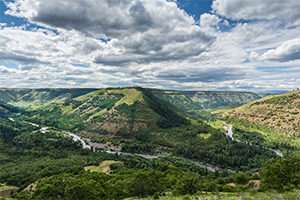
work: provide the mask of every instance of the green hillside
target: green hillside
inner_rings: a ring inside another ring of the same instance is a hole
[[[99,135],[105,135],[108,137],[133,137],[135,132],[147,131],[148,132],[160,128],[169,128],[189,124],[188,120],[181,116],[171,109],[172,106],[160,100],[154,96],[146,89],[135,87],[137,88],[111,88],[99,90],[76,98],[61,105],[45,111],[34,117],[45,124],[54,126],[75,132],[90,137],[99,137]]]
[[[200,110],[215,109],[225,107],[236,107],[259,99],[267,95],[265,94],[257,94],[249,92],[231,92],[209,91],[185,91],[163,90],[151,89],[154,95],[161,99],[170,103],[177,107],[178,107],[186,111]]]
[[[13,105],[16,106],[31,110],[39,109],[43,109],[53,107],[72,99],[96,90],[98,89],[83,89],[79,88],[67,89],[12,89],[0,88],[0,100]]]
[[[259,139],[262,141],[267,140],[274,141],[288,148],[290,146],[300,148],[300,124],[300,90],[295,91],[279,95],[271,95],[256,101],[247,104],[232,110],[228,110],[222,114],[228,122],[238,124],[242,128],[258,132],[256,134],[263,138],[268,138],[266,139]]]
[[[118,146],[123,152],[157,154],[172,154],[198,160],[224,167],[247,169],[259,167],[265,159],[275,157],[275,153],[257,146],[253,146],[228,140],[224,133],[223,124],[218,128],[214,128],[206,122],[194,116],[184,114],[178,109],[166,102],[154,96],[150,90],[137,87],[131,88],[111,88],[99,90],[76,98],[61,105],[39,113],[39,114],[32,116],[29,120],[37,123],[55,127],[60,130],[69,130],[92,141],[102,145],[104,149],[108,146]]]

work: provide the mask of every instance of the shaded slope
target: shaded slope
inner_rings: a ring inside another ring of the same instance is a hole
[[[153,96],[152,93],[145,89],[136,87],[137,88],[111,88],[99,90],[76,98],[61,105],[40,113],[41,114],[35,116],[35,120],[42,123],[73,131],[77,133],[84,134],[90,137],[98,137],[99,134],[108,136],[106,137],[133,137],[135,132],[156,130],[158,128],[168,128],[188,124],[188,122],[185,118],[180,116],[173,111],[168,104]]]
[[[215,109],[223,107],[236,107],[253,101],[261,98],[261,97],[266,95],[261,94],[259,95],[254,93],[248,92],[230,92],[208,91],[183,91],[163,90],[151,89],[154,95],[161,99],[170,103],[186,111],[197,110]]]
[[[0,100],[0,117],[4,117],[13,113],[18,113],[16,112],[22,111],[18,108],[8,104],[3,101]]]
[[[83,89],[79,88],[69,89],[12,89],[0,88],[0,100],[4,101],[15,106],[21,107],[27,109],[33,110],[34,109],[43,109],[53,107],[72,99],[96,90],[98,89]]]

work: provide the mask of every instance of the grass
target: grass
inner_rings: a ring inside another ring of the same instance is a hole
[[[214,128],[219,129],[223,129],[223,126],[228,126],[226,125],[221,121],[210,121],[208,124],[212,126]]]
[[[1,186],[0,188],[0,192],[7,190],[18,189],[18,187],[14,186]]]
[[[203,133],[197,135],[205,139],[209,138],[211,135],[210,133],[206,134],[201,134]]]
[[[116,102],[115,106],[121,105],[121,104],[125,103],[129,104],[129,105],[134,103],[134,102],[142,99],[143,95],[141,92],[133,88],[127,88],[129,89],[115,90],[108,90],[109,93],[120,93],[125,95],[120,101]]]
[[[108,112],[106,108],[104,109],[99,112],[95,113],[95,114],[90,116],[88,120],[90,120],[94,118],[95,117],[100,116]]]
[[[133,88],[125,88],[127,89],[117,90],[105,90],[105,93],[112,93],[123,94],[125,95],[123,98],[116,102],[113,108],[125,103],[129,105],[133,104],[136,101],[138,101],[142,99],[142,97],[143,97],[141,92]],[[95,117],[103,115],[106,113],[108,113],[107,109],[104,109],[90,116],[88,120],[90,120],[94,118]],[[82,96],[77,98],[77,100],[82,101],[87,99],[87,97],[92,97],[92,96],[97,94],[99,92],[97,91],[95,92],[89,93],[88,95]]]
[[[121,162],[117,161],[109,160],[107,160],[102,162],[98,165],[100,166],[88,166],[83,168],[87,171],[90,170],[91,172],[95,171],[96,172],[103,172],[108,174],[110,170],[109,166],[112,164],[116,163],[118,164],[122,164]]]
[[[239,200],[241,199],[237,193],[218,193],[220,194],[212,193],[202,193],[200,192],[199,194],[191,195],[175,196],[169,195],[163,196],[159,196],[159,199],[164,200]],[[141,198],[127,198],[127,200],[132,199],[143,199]],[[154,199],[152,198],[142,198],[145,199]]]
[[[228,193],[220,192],[219,194],[213,193],[201,193],[201,192],[194,195],[190,195],[178,196],[175,197],[170,195],[163,196],[159,196],[159,199],[164,200],[299,200],[300,198],[300,190],[296,190],[292,192],[280,193],[279,193],[272,191],[267,192],[263,193],[233,193]],[[153,197],[149,198],[127,198],[127,200],[134,199],[153,199]]]
[[[19,187],[11,186],[5,186],[1,185],[0,190],[0,200],[5,199],[7,199],[7,197],[10,197],[11,191],[19,189],[17,188]]]

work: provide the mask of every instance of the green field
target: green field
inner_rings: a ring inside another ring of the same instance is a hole
[[[96,172],[100,172],[109,173],[110,169],[109,167],[110,165],[115,163],[119,164],[123,164],[121,162],[117,161],[109,160],[107,160],[102,162],[98,165],[100,166],[87,166],[83,168],[87,171],[90,170],[91,172],[95,171]]]

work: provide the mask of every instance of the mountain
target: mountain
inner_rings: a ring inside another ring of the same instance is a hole
[[[155,96],[174,105],[175,106],[180,108],[186,111],[200,110],[215,109],[225,107],[236,107],[253,101],[262,98],[268,94],[257,94],[249,92],[231,92],[209,91],[185,91],[163,90],[151,89],[151,90]]]
[[[83,134],[90,138],[93,137],[99,137],[99,134],[108,136],[109,137],[133,137],[134,133],[143,131],[146,132],[156,129],[174,127],[188,124],[189,122],[183,117],[177,114],[172,108],[173,106],[155,97],[149,90],[137,87],[130,88],[109,88],[96,91],[87,94],[76,98],[63,104],[42,112],[39,114],[34,116],[33,120],[37,120],[42,123],[73,131],[77,133]]]
[[[234,111],[229,113],[229,117],[238,118],[242,120],[246,120],[252,123],[260,124],[268,126],[272,130],[291,136],[296,134],[300,134],[300,113],[300,90],[284,94],[280,95],[271,95],[251,103],[249,103],[238,108],[234,109]]]
[[[300,147],[300,141],[299,143],[300,133],[300,90],[295,91],[279,95],[271,95],[258,100],[226,112],[222,114],[232,123],[240,124],[245,127],[249,127],[260,131],[264,134],[268,134],[274,139],[282,142],[284,140],[291,145],[295,146]]]
[[[224,107],[236,107],[261,98],[268,94],[258,94],[247,92],[226,92],[204,91],[182,91],[166,90],[150,89],[155,96],[185,111],[201,110],[214,109]],[[14,89],[0,88],[0,100],[1,100],[12,105],[24,108],[28,110],[41,110],[54,107],[80,96],[98,90],[95,88],[81,89],[83,88],[61,89]]]
[[[53,107],[72,99],[85,94],[86,94],[99,89],[84,89],[80,88],[66,89],[14,89],[0,88],[0,100],[1,100],[12,105],[20,107],[31,110],[39,109],[43,109]]]

